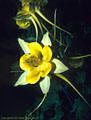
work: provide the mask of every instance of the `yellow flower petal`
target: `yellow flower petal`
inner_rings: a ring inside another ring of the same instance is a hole
[[[50,61],[52,57],[52,51],[50,47],[46,46],[45,45],[42,51],[43,59],[43,60],[48,61]]]
[[[29,16],[29,13],[23,10],[19,10],[21,11],[17,12],[17,17],[19,17],[19,19],[16,19],[16,24],[20,27],[24,29],[28,28],[30,25],[31,24],[29,20],[25,20],[26,16],[27,17],[28,14]],[[25,18],[24,17],[25,15]]]
[[[22,7],[27,6],[29,6],[30,0],[20,0],[22,4]]]
[[[39,81],[40,77],[40,70],[37,68],[34,69],[27,74],[26,78],[26,82],[32,84],[34,84]]]
[[[16,24],[23,29],[25,29],[29,27],[30,25],[30,21],[29,20],[25,21],[21,20],[16,20]]]
[[[29,54],[24,54],[20,59],[20,68],[25,71],[32,70],[34,68],[28,61],[30,60],[30,56],[32,55]]]
[[[29,12],[29,4],[25,4],[27,5],[23,6],[22,10]]]
[[[32,42],[28,44],[29,50],[30,48],[30,53],[35,56],[40,57],[41,55],[42,48],[40,44],[36,42]]]
[[[51,63],[47,62],[43,62],[39,67],[40,67],[41,75],[41,77],[43,77],[47,76],[50,71],[51,71],[52,67]]]

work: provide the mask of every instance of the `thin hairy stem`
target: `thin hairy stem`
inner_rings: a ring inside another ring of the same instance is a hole
[[[40,22],[36,16],[36,15],[31,12],[30,11],[31,16],[32,16],[39,26],[40,29],[43,35],[43,30],[41,25]]]
[[[30,113],[29,113],[28,117],[30,117],[35,111],[39,109],[39,108],[43,103],[47,95],[48,94],[45,94],[42,100],[38,106]]]
[[[34,25],[36,33],[36,41],[37,43],[38,35],[38,28],[36,23],[32,16],[31,15],[30,19]]]

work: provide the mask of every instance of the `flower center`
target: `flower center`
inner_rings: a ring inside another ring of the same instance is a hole
[[[26,60],[27,63],[32,66],[35,67],[39,66],[41,64],[41,60],[38,58],[34,56],[30,56],[30,58]]]

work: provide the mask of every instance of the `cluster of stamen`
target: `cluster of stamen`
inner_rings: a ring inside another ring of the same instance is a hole
[[[30,65],[34,67],[38,67],[41,63],[41,60],[38,58],[34,56],[30,56],[30,58],[25,61]]]

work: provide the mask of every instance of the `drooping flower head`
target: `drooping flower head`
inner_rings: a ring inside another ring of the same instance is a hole
[[[37,0],[39,1],[35,0],[37,1],[25,0],[20,0],[21,2],[21,8],[17,13],[15,18],[16,22],[16,23],[20,28],[24,29],[28,28],[33,22],[34,28],[35,26],[36,36],[36,42],[38,38],[38,25],[40,29],[42,34],[43,34],[43,28],[48,31],[47,27],[41,22],[43,21],[40,21],[36,15],[36,14],[48,23],[53,26],[62,31],[67,33],[68,34],[72,36],[71,33],[59,27],[55,24],[53,23],[49,20],[42,14],[40,10],[40,6],[46,5],[47,4],[47,0],[43,2],[43,0]]]

